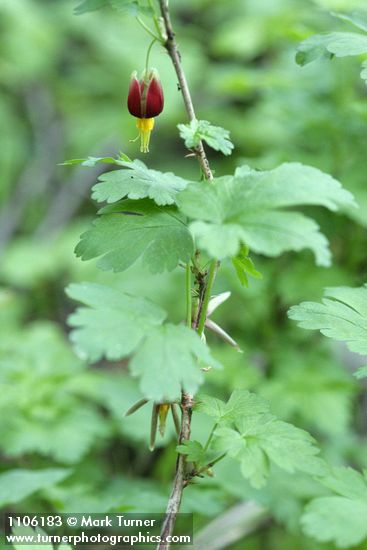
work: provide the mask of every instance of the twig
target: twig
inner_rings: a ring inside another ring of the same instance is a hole
[[[187,113],[190,121],[196,120],[196,116],[187,80],[181,62],[181,58],[175,38],[175,34],[172,25],[167,0],[159,0],[160,9],[164,27],[166,38],[164,45],[173,63],[179,83]],[[170,548],[170,544],[165,542],[167,536],[172,535],[176,519],[177,514],[180,508],[183,490],[186,485],[189,478],[186,473],[186,459],[184,455],[179,454],[177,459],[176,468],[176,472],[170,497],[167,506],[165,519],[161,531],[161,537],[162,541],[157,547],[158,550],[166,550]],[[191,419],[193,404],[193,397],[183,392],[181,402],[182,416],[179,443],[190,439],[191,429]],[[211,275],[199,284],[199,298],[198,313],[196,317],[193,321],[193,328],[198,327],[201,317],[206,318],[207,308],[206,298],[213,284],[215,275],[216,269],[212,269]],[[195,154],[200,164],[205,180],[213,181],[213,175],[205,151],[203,144],[201,140],[195,150]]]
[[[159,0],[162,17],[167,37],[165,47],[173,63],[177,76],[185,105],[188,116],[190,121],[196,120],[196,116],[188,84],[181,62],[181,57],[175,38],[175,34],[172,25],[167,0]],[[207,180],[213,180],[213,175],[204,148],[203,143],[200,141],[198,145],[194,150],[200,163],[203,172]]]
[[[167,506],[165,518],[161,530],[161,537],[162,541],[157,547],[158,550],[168,550],[170,547],[170,543],[165,542],[168,536],[172,535],[177,515],[179,511],[181,503],[183,490],[186,485],[186,468],[185,455],[179,454],[177,458],[176,468],[176,472],[170,497]],[[193,397],[183,392],[181,404],[182,413],[181,428],[179,439],[180,444],[185,440],[189,440],[191,433],[191,419],[193,404]]]

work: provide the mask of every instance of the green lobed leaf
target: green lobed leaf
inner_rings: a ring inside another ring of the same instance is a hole
[[[132,355],[129,365],[132,375],[140,377],[140,388],[144,396],[157,402],[168,402],[180,399],[182,389],[193,394],[203,381],[203,367],[220,367],[219,363],[212,358],[206,345],[195,332],[183,325],[162,324],[166,314],[163,310],[146,299],[133,297],[111,288],[93,283],[71,284],[67,290],[68,295],[88,306],[79,309],[69,318],[69,322],[75,329],[71,337],[79,351],[94,361],[98,360],[104,355],[109,359],[115,360]]]
[[[293,474],[288,473],[272,464],[266,486],[260,488],[255,488],[242,476],[238,461],[232,458],[227,457],[215,466],[215,475],[211,482],[219,486],[229,494],[242,501],[253,501],[258,505],[262,507],[267,517],[272,516],[280,525],[284,526],[291,532],[299,532],[299,520],[304,508],[304,504],[311,499],[325,494],[325,488],[310,475],[300,472]],[[291,550],[295,547],[294,543],[286,547]],[[311,543],[310,550],[314,548]]]
[[[217,422],[225,416],[226,412],[226,404],[221,400],[209,395],[201,394],[196,397],[195,404],[194,406],[195,410],[203,413],[213,418]]]
[[[103,8],[111,6],[109,0],[83,0],[82,2],[75,7],[74,11],[75,15],[81,15],[89,12],[96,11]]]
[[[321,542],[334,542],[337,547],[344,548],[358,544],[367,538],[367,478],[351,468],[334,468],[331,473],[319,481],[334,492],[334,496],[325,496],[314,499],[306,506],[301,522],[305,534],[312,537]]]
[[[274,463],[282,469],[290,473],[301,471],[315,475],[322,474],[324,466],[322,460],[316,456],[319,451],[314,445],[314,440],[308,433],[288,423],[278,420],[270,414],[251,415],[251,416],[236,420],[234,429],[228,427],[216,429],[214,442],[215,448],[238,460],[241,465],[242,474],[256,488],[264,486],[269,475],[270,463]]]
[[[99,176],[99,182],[92,189],[93,191],[92,198],[100,202],[105,201],[112,203],[124,198],[135,199],[150,198],[158,205],[171,205],[175,203],[175,197],[179,192],[184,190],[188,183],[186,180],[176,176],[172,173],[164,173],[147,168],[141,161],[136,160],[132,162],[119,162],[125,169],[108,172]]]
[[[213,149],[221,152],[225,155],[230,155],[234,147],[233,143],[230,140],[230,135],[229,131],[224,129],[224,128],[211,125],[207,120],[194,120],[187,124],[178,124],[178,128],[180,132],[180,136],[184,141],[186,147],[190,149],[197,147],[200,141],[204,141]]]
[[[236,168],[235,177],[241,179],[245,187],[241,192],[241,198],[248,200],[250,206],[261,208],[278,208],[302,205],[314,205],[323,206],[334,212],[345,206],[356,206],[353,196],[349,191],[345,190],[339,182],[331,176],[314,167],[309,166],[296,162],[284,163],[274,169],[266,171],[253,170],[247,166]],[[244,205],[238,205],[238,210],[242,209]]]
[[[269,412],[269,405],[265,400],[246,390],[234,390],[226,404],[221,400],[211,396],[200,394],[195,405],[195,409],[213,418],[216,423],[223,425],[231,425],[238,419],[247,416],[256,415]]]
[[[70,406],[69,410],[60,411],[52,416],[43,403],[34,403],[32,412],[44,413],[46,418],[37,421],[25,413],[14,423],[16,430],[12,431],[4,431],[4,439],[7,443],[2,442],[2,447],[6,449],[8,456],[18,457],[31,452],[47,457],[52,457],[57,461],[69,464],[79,463],[82,458],[94,447],[97,441],[101,443],[108,435],[108,427],[105,420],[98,412],[95,407],[85,403],[77,403],[75,399],[64,400],[64,408]],[[68,387],[63,383],[63,388],[59,392],[57,405],[59,405],[61,391],[69,391]],[[50,419],[46,417],[48,411]],[[59,390],[55,389],[55,394]]]
[[[0,474],[0,506],[14,504],[22,500],[35,492],[58,483],[67,477],[72,471],[65,469],[50,468],[42,470],[34,470],[16,469]]]
[[[145,13],[150,13],[151,10],[148,11],[147,8],[141,8],[138,0],[84,0],[75,7],[74,11],[75,15],[80,15],[91,12],[96,11],[103,8],[111,8],[115,9],[119,11],[128,13],[134,16],[138,15],[138,14],[141,9]]]
[[[197,242],[198,247],[207,251],[209,255],[217,259],[236,256],[244,245],[256,252],[275,257],[285,251],[299,251],[307,247],[314,252],[317,265],[329,266],[330,262],[330,254],[326,238],[319,231],[318,225],[311,219],[297,212],[284,211],[283,208],[305,205],[320,205],[332,210],[355,204],[352,195],[341,187],[340,183],[317,169],[297,163],[286,163],[273,170],[261,172],[253,170],[246,166],[237,169],[234,176],[227,176],[215,179],[209,186],[206,182],[191,184],[178,196],[180,210],[193,220],[189,227]]]
[[[69,317],[68,322],[74,329],[71,334],[71,339],[80,355],[88,358],[94,362],[99,360],[103,355],[110,360],[116,360],[130,355],[138,346],[147,333],[154,327],[162,323],[166,315],[162,309],[145,298],[135,297],[109,287],[93,283],[70,284],[66,291],[69,297],[82,303],[88,307],[78,308],[76,312]]]
[[[52,323],[39,321],[22,329],[18,328],[13,337],[0,338],[0,391],[2,398],[0,405],[0,431],[2,435],[0,442],[0,450],[10,458],[20,457],[33,454],[69,464],[79,462],[96,444],[100,444],[109,433],[109,425],[94,403],[80,396],[85,387],[99,387],[95,373],[75,357],[62,330]]]
[[[356,27],[366,32],[367,32],[367,11],[361,10],[355,10],[348,13],[342,13],[332,12],[332,15],[340,19],[352,23]]]
[[[85,260],[102,256],[97,265],[103,270],[123,271],[132,265],[140,258],[145,266],[153,273],[158,273],[165,270],[172,271],[180,261],[187,262],[191,257],[194,250],[192,238],[185,223],[185,218],[173,207],[162,208],[147,200],[138,201],[126,200],[104,208],[99,212],[100,216],[95,222],[92,228],[81,236],[81,240],[75,250],[77,256]]]
[[[180,399],[182,390],[194,394],[202,383],[204,378],[202,367],[220,368],[220,364],[210,355],[209,349],[196,332],[183,325],[166,324],[160,327],[153,328],[146,337],[129,364],[132,374],[140,377],[140,387],[144,396],[157,402],[174,401]]]
[[[239,280],[242,285],[247,287],[249,283],[248,276],[258,279],[262,279],[262,274],[256,270],[254,263],[248,255],[249,250],[246,246],[242,246],[238,254],[232,258],[232,263],[234,267]]]
[[[322,303],[304,302],[297,306],[290,308],[288,314],[291,319],[298,321],[298,325],[303,328],[317,330],[326,336],[341,341],[345,341],[351,351],[356,352],[363,355],[367,355],[367,284],[362,287],[357,288],[341,287],[329,288],[325,290],[324,297]]]
[[[314,445],[314,440],[308,433],[288,423],[279,420],[269,413],[269,406],[267,402],[256,395],[245,390],[236,390],[231,396],[227,403],[205,396],[200,397],[197,409],[207,414],[213,418],[218,426],[215,431],[212,446],[216,450],[226,453],[240,462],[242,474],[256,488],[263,487],[268,477],[271,463],[290,473],[301,471],[316,475],[324,473],[324,462],[316,456],[319,451]]]
[[[339,57],[355,56],[363,54],[367,54],[367,36],[361,34],[348,32],[334,32],[326,34],[314,35],[302,42],[297,48],[296,61],[298,64],[303,66],[315,60],[322,58],[330,59],[334,56]],[[366,78],[363,70],[360,77]]]
[[[94,361],[98,360],[104,355],[109,359],[114,360],[133,355],[128,365],[133,375],[140,377],[140,388],[144,396],[157,402],[176,401],[184,390],[194,394],[204,379],[202,367],[220,367],[219,363],[212,358],[206,345],[194,331],[182,325],[161,325],[165,317],[164,311],[146,299],[133,297],[111,288],[92,283],[71,284],[67,289],[67,293],[70,297],[83,303],[88,307],[78,309],[69,319],[69,323],[76,328],[71,337],[79,351]]]
[[[139,14],[140,8],[140,2],[137,0],[109,0],[111,7],[119,11],[128,13],[133,16],[137,16]]]
[[[200,442],[193,440],[186,440],[181,444],[176,447],[176,451],[182,454],[186,455],[188,461],[203,464],[201,463],[205,463],[205,451],[203,447]]]
[[[355,33],[339,32],[335,32],[326,36],[326,42],[325,46],[328,51],[329,52],[337,57],[342,57],[358,55],[367,53],[367,36]]]
[[[331,437],[345,436],[350,433],[352,416],[354,405],[353,395],[359,389],[346,371],[343,362],[339,361],[327,351],[318,346],[303,350],[301,355],[298,349],[278,351],[272,361],[272,370],[274,374],[261,384],[260,391],[262,396],[270,402],[274,414],[287,421],[301,420],[303,424],[320,433],[325,434]]]
[[[89,157],[87,158],[77,159],[73,159],[67,160],[59,164],[62,166],[68,166],[81,165],[87,167],[92,167],[99,163],[113,164],[120,165],[121,161],[112,157]]]

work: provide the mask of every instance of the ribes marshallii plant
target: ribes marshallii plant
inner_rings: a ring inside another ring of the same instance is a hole
[[[98,258],[98,267],[104,270],[123,271],[139,261],[153,273],[182,269],[182,290],[186,297],[185,323],[172,324],[159,304],[106,286],[87,283],[69,285],[68,296],[84,304],[71,316],[72,338],[77,350],[93,363],[104,357],[112,361],[127,358],[130,372],[140,380],[141,400],[132,404],[127,414],[132,414],[141,406],[151,406],[150,447],[153,451],[158,430],[163,433],[170,412],[178,436],[176,473],[162,531],[162,540],[172,533],[184,490],[198,478],[212,475],[216,463],[230,457],[239,461],[243,475],[256,489],[266,484],[270,468],[274,465],[288,472],[298,471],[321,478],[330,475],[329,466],[318,456],[319,448],[308,433],[274,416],[263,399],[247,391],[237,390],[226,401],[200,393],[200,387],[213,369],[227,368],[213,357],[205,339],[206,331],[211,330],[228,345],[239,347],[225,329],[212,321],[209,316],[223,301],[230,298],[229,291],[215,296],[215,278],[222,262],[231,262],[241,284],[247,285],[249,277],[261,277],[249,255],[253,252],[275,258],[286,251],[312,250],[318,265],[329,266],[331,258],[327,240],[315,221],[298,210],[308,205],[321,206],[333,211],[354,206],[354,199],[334,178],[315,168],[297,163],[287,163],[268,171],[257,171],[245,165],[237,168],[234,174],[214,178],[203,144],[227,155],[233,150],[228,131],[197,118],[174,33],[167,0],[145,2],[129,0],[104,0],[97,4],[131,12],[152,38],[141,79],[134,72],[131,82],[126,84],[128,109],[137,120],[142,153],[147,153],[155,118],[163,110],[163,92],[156,69],[150,68],[149,57],[152,47],[165,48],[173,64],[189,120],[178,125],[189,155],[197,159],[201,170],[201,181],[189,181],[173,173],[163,173],[150,169],[140,160],[132,160],[122,153],[116,158],[90,158],[83,162],[88,166],[98,162],[114,164],[116,169],[102,174],[93,189],[92,198],[105,203],[92,227],[82,235],[75,254],[83,260]],[[213,421],[205,442],[190,439],[192,415],[196,409],[204,413]],[[85,0],[77,8],[78,13],[93,11],[96,2]],[[162,542],[158,548],[168,548],[170,544]],[[143,158],[149,164],[149,155]]]

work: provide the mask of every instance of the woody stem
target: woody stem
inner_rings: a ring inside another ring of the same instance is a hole
[[[166,37],[164,45],[171,59],[176,72],[186,110],[190,121],[197,120],[188,83],[182,66],[180,53],[175,38],[168,6],[168,0],[159,0],[160,9]],[[178,513],[180,508],[183,491],[189,477],[186,466],[185,455],[179,454],[177,458],[176,471],[172,489],[167,506],[165,518],[161,531],[161,542],[157,545],[157,550],[166,550],[170,549],[170,543],[166,542],[167,537],[172,535]],[[198,313],[192,322],[194,327],[200,326],[200,334],[203,330],[206,317],[211,290],[217,269],[217,262],[213,262],[208,276],[202,285],[199,302]],[[182,413],[179,443],[190,439],[191,429],[191,420],[193,404],[193,396],[183,392],[181,402],[181,409]],[[206,180],[213,181],[213,175],[201,140],[195,149],[195,153]],[[189,273],[187,269],[187,282],[189,282]],[[187,314],[187,321],[189,324],[189,314]],[[189,308],[189,298],[186,304]],[[191,305],[191,293],[190,295],[190,307]]]
[[[181,61],[181,55],[178,49],[171,21],[167,0],[159,0],[160,8],[166,34],[166,41],[164,45],[171,59],[174,66],[179,83],[189,120],[191,121],[196,120],[196,116],[192,99],[186,76],[183,69]],[[213,180],[213,175],[205,151],[202,141],[201,140],[194,150],[200,164],[206,180]]]

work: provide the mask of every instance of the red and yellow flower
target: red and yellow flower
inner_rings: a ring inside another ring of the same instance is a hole
[[[129,88],[127,104],[129,112],[138,119],[136,125],[139,131],[141,142],[141,152],[145,153],[149,152],[150,135],[154,125],[154,117],[158,116],[162,111],[164,106],[164,98],[163,91],[157,70],[153,68],[149,70],[145,70],[140,81],[137,77],[136,71],[132,74]]]

